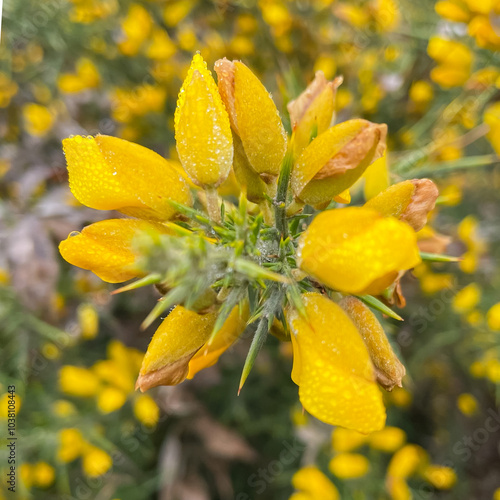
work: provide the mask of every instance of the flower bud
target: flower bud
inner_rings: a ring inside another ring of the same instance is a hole
[[[401,182],[393,185],[383,191],[366,203],[365,207],[374,209],[384,215],[393,216],[408,223],[415,231],[419,231],[424,227],[427,222],[428,213],[433,210],[439,193],[435,183],[428,179],[414,179]]]
[[[212,76],[200,54],[196,54],[193,58],[189,71],[180,91],[175,114],[175,135],[178,154],[183,167],[194,183],[203,187],[218,187],[228,176],[231,168],[233,157],[233,146],[229,118]]]
[[[316,136],[321,134],[329,128],[333,123],[335,115],[335,98],[336,90],[342,82],[342,76],[330,82],[327,81],[322,71],[317,71],[314,79],[305,90],[296,99],[289,102],[287,106],[290,116],[291,122],[295,135],[295,153],[298,155],[309,143],[313,135]]]
[[[383,329],[373,312],[360,300],[352,296],[343,298],[339,303],[340,307],[346,312],[357,328],[360,333],[367,348],[372,362],[375,368],[378,383],[388,390],[392,390],[394,386],[402,386],[401,381],[406,372],[404,367],[395,355]]]
[[[306,203],[314,206],[329,201],[353,185],[371,163],[382,156],[386,147],[385,143],[387,131],[387,126],[383,124],[375,124],[362,119],[354,119],[335,125],[324,132],[311,142],[304,150],[297,160],[291,175],[291,184],[295,197]]]
[[[249,164],[255,172],[268,181],[278,175],[286,151],[287,143],[286,134],[277,109],[270,95],[260,81],[244,64],[239,61],[232,62],[224,58],[215,63],[215,70],[218,76],[218,85],[220,94],[228,112],[233,130],[240,138]]]

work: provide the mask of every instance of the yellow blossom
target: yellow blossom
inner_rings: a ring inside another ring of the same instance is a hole
[[[193,376],[196,372],[215,363],[223,352],[228,349],[243,331],[245,326],[245,320],[240,316],[239,307],[235,307],[218,333],[214,343],[215,349],[207,343],[211,336],[217,317],[217,313],[199,314],[177,305],[162,323],[153,337],[144,358],[136,386],[143,391],[159,385],[175,385],[181,382],[189,375]]]
[[[110,413],[119,409],[125,404],[127,398],[127,394],[121,390],[114,387],[105,387],[99,392],[97,400],[97,406],[100,412],[104,414]]]
[[[464,415],[469,416],[473,415],[477,413],[478,407],[478,403],[476,398],[472,394],[466,393],[461,393],[457,399],[457,405],[459,409]]]
[[[200,54],[196,54],[193,58],[188,74],[180,91],[175,116],[175,134],[179,158],[184,168],[194,183],[201,186],[218,186],[228,177],[231,168],[233,157],[233,143],[230,127],[229,118],[212,76]]]
[[[412,268],[420,262],[415,233],[410,226],[392,217],[384,217],[374,210],[360,207],[354,207],[327,211],[317,215],[299,241],[298,258],[299,268],[335,290],[359,295],[380,293],[395,280],[399,272]],[[373,255],[377,255],[376,266],[373,259]]]
[[[40,488],[47,488],[52,485],[55,479],[55,470],[52,466],[45,462],[38,462],[32,466],[32,478],[33,484]]]
[[[389,174],[387,160],[387,150],[383,155],[383,156],[372,163],[366,170],[363,175],[365,181],[364,186],[364,195],[366,200],[369,200],[388,188],[390,183],[389,178]]]
[[[495,331],[500,331],[500,302],[495,304],[488,310],[487,315],[487,323],[490,330]]]
[[[484,120],[485,124],[489,127],[489,131],[487,137],[496,153],[500,156],[500,102],[495,102],[487,107],[484,112]]]
[[[337,452],[349,452],[354,450],[358,448],[367,442],[368,436],[353,430],[340,427],[336,427],[333,431],[331,436],[332,440],[332,448]]]
[[[368,437],[369,446],[375,449],[389,453],[393,453],[399,449],[405,444],[406,438],[406,434],[402,429],[395,427],[388,426],[383,429],[370,434]]]
[[[98,87],[100,84],[100,75],[94,63],[89,58],[80,58],[76,64],[76,74],[69,73],[61,74],[58,79],[58,86],[61,91],[67,93],[76,93],[85,90]]]
[[[308,466],[303,468],[296,472],[292,478],[292,486],[300,492],[292,495],[289,500],[340,500],[340,496],[338,491],[334,484],[316,467],[312,466]]]
[[[59,447],[57,451],[57,458],[60,462],[67,463],[72,461],[79,457],[82,453],[85,445],[85,441],[80,431],[75,428],[68,428],[60,430],[59,434]]]
[[[159,409],[156,403],[153,398],[146,394],[140,394],[134,401],[134,414],[136,418],[146,426],[155,427],[158,422],[159,418]]]
[[[461,313],[467,312],[476,307],[479,302],[481,298],[481,290],[476,283],[471,283],[462,289],[457,293],[453,299],[453,308],[456,312]]]
[[[337,304],[316,293],[308,293],[302,296],[308,320],[302,318],[295,310],[288,310],[287,319],[290,328],[294,354],[292,379],[299,387],[299,397],[304,408],[322,421],[366,433],[382,428],[385,422],[385,414],[380,391],[375,383],[375,376],[368,352],[358,331],[349,318]],[[333,321],[336,329],[330,328]]]
[[[99,317],[96,310],[92,304],[86,303],[88,304],[82,304],[78,307],[77,312],[78,320],[82,337],[87,340],[95,338],[98,332],[99,328]]]
[[[341,479],[353,479],[361,477],[367,474],[370,468],[369,460],[364,456],[360,454],[350,453],[341,453],[332,458],[329,463],[329,470],[336,476]]]
[[[14,395],[14,407],[9,409],[9,406],[12,406],[12,399],[11,394],[5,392],[0,398],[0,419],[5,419],[9,418],[9,413],[15,412],[14,413],[16,416],[21,407],[22,401],[20,396],[16,392]]]
[[[297,160],[292,172],[291,186],[296,198],[308,204],[315,206],[331,201],[335,196],[352,186],[372,162],[381,157],[385,149],[386,126],[374,124],[363,119],[353,119],[336,125],[328,129],[313,140],[303,151]]]
[[[472,69],[473,57],[472,53],[468,47],[462,43],[437,37],[431,37],[427,49],[429,56],[438,62],[438,66],[431,71],[430,78],[444,88],[454,87],[463,85],[470,75]]]
[[[423,474],[426,480],[430,482],[435,488],[442,490],[446,490],[450,489],[456,484],[457,478],[455,471],[450,467],[435,465],[430,465],[424,470]]]
[[[90,445],[85,448],[83,455],[82,467],[85,475],[91,478],[100,476],[106,473],[112,466],[113,462],[111,456],[103,450],[95,446]]]
[[[48,133],[52,128],[55,122],[55,117],[53,112],[46,107],[35,103],[30,103],[23,106],[23,114],[26,130],[32,135],[42,137]]]
[[[61,391],[67,394],[80,397],[91,397],[98,393],[99,385],[99,381],[92,371],[82,367],[66,365],[59,370],[59,384]]]
[[[403,479],[411,476],[426,465],[428,459],[427,454],[421,447],[413,444],[407,444],[393,455],[389,464],[387,471],[387,475],[392,478],[399,478]]]

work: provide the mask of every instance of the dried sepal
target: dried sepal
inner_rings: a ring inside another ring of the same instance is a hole
[[[350,296],[342,299],[339,303],[340,307],[346,312],[357,328],[362,337],[376,371],[377,381],[381,385],[387,390],[392,390],[394,386],[402,387],[402,379],[406,372],[404,367],[395,354],[379,321],[370,309],[360,300],[354,297]]]

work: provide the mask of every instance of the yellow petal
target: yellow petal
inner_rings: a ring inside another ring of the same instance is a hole
[[[395,354],[379,321],[370,309],[361,301],[354,297],[345,297],[339,303],[343,310],[346,312],[357,328],[368,350],[371,359],[376,371],[377,380],[382,386],[388,390],[392,390],[395,385],[402,387],[402,379],[406,372],[404,367]]]
[[[336,196],[332,199],[338,203],[345,204],[349,204],[351,201],[351,196],[350,191],[351,190],[347,189]]]
[[[415,231],[419,231],[425,226],[429,212],[434,209],[436,200],[439,194],[436,186],[430,179],[413,179],[394,184],[369,200],[364,206],[368,208],[374,209],[386,216],[392,216],[405,221],[413,227]]]
[[[257,173],[278,176],[286,150],[287,144],[286,134],[276,107],[270,95],[256,76],[240,61],[232,62],[224,59],[216,62],[215,68],[218,75],[219,89],[231,119],[232,128],[240,137],[250,164]]]
[[[175,134],[179,158],[184,168],[194,183],[203,186],[218,186],[228,177],[231,168],[233,157],[233,146],[229,118],[212,76],[200,54],[196,54],[193,58],[188,74],[180,91],[175,116]]]
[[[341,479],[352,479],[361,477],[367,474],[370,469],[370,464],[367,458],[363,455],[356,453],[340,453],[332,458],[329,463],[329,470],[337,477]]]
[[[190,206],[192,202],[190,191],[187,185],[166,160],[154,152],[139,145],[113,137],[99,135],[95,137],[77,136],[63,140],[63,146],[67,161],[71,191],[81,203],[92,208],[104,210],[118,210],[123,213],[135,217],[157,220],[167,220],[175,215],[175,210],[169,202],[170,200]]]
[[[244,330],[249,316],[249,308],[248,303],[245,303],[241,311],[237,305],[230,314],[222,327],[217,334],[213,342],[209,345],[202,347],[194,356],[189,363],[189,372],[186,378],[191,379],[201,370],[214,365],[222,354],[235,342]]]
[[[310,143],[312,132],[316,136],[327,130],[332,125],[334,118],[336,88],[341,84],[343,78],[338,78],[331,82],[327,81],[322,71],[317,71],[314,79],[309,85],[305,91],[300,94],[297,98],[288,103],[287,108],[290,114],[291,123],[294,130],[295,136],[294,147],[297,155]]]
[[[364,174],[365,183],[364,186],[364,191],[365,199],[368,200],[372,198],[384,190],[389,187],[390,182],[387,161],[387,152],[385,152],[382,157],[373,162],[366,170]]]
[[[238,305],[233,310],[210,346],[205,346],[210,337],[217,318],[217,312],[201,314],[188,310],[181,306],[176,306],[154,334],[144,358],[136,386],[143,391],[159,385],[177,385],[187,377],[192,378],[199,370],[214,365],[222,353],[232,345],[245,328],[248,309],[243,309],[241,317]]]
[[[311,142],[298,158],[293,170],[291,178],[291,184],[295,197],[312,206],[329,201],[353,185],[371,163],[382,155],[385,149],[386,126],[374,124],[363,119],[357,119],[343,122],[330,128]]]
[[[421,262],[416,241],[416,234],[409,225],[392,217],[384,217],[376,211],[362,207],[350,207],[341,209],[330,210],[317,215],[299,241],[298,254],[298,262],[301,269],[329,287],[342,292],[359,295],[366,293],[376,294],[381,292],[395,280],[399,272],[412,268]]]
[[[352,322],[339,306],[327,298],[316,293],[307,293],[302,296],[306,310],[307,321],[294,310],[288,310],[287,318],[293,338],[294,359],[297,354],[301,367],[294,367],[294,377],[299,386],[300,401],[306,410],[317,418],[329,424],[338,425],[366,433],[383,428],[386,416],[381,394],[374,380],[375,376],[368,352],[358,331]]]
[[[340,500],[340,495],[336,487],[328,478],[328,477],[315,466],[308,466],[297,471],[292,478],[292,484],[295,489],[300,490],[300,493],[295,493],[289,500]]]
[[[175,385],[183,381],[188,376],[188,365],[190,360],[207,341],[210,336],[217,317],[216,312],[202,315],[177,305],[162,323],[153,336],[145,355],[136,385],[143,391],[159,385]]]
[[[104,281],[112,283],[117,283],[129,280],[142,274],[136,266],[137,256],[133,249],[133,242],[139,231],[168,232],[162,225],[139,220],[125,219],[110,219],[95,223],[84,228],[81,233],[77,232],[71,233],[68,238],[60,243],[59,250],[64,259],[73,265],[92,271]]]

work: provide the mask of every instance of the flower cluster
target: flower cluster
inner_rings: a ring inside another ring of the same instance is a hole
[[[401,383],[405,370],[397,358],[375,314],[368,305],[393,317],[398,317],[387,305],[401,295],[399,280],[404,273],[421,262],[416,233],[423,228],[438,195],[435,185],[425,178],[379,187],[364,206],[340,208],[351,200],[349,189],[385,153],[386,127],[359,118],[334,124],[334,95],[341,81],[328,82],[321,72],[299,97],[288,104],[292,126],[292,136],[287,135],[272,97],[244,63],[223,59],[215,63],[217,85],[200,54],[195,55],[180,92],[175,117],[175,131],[180,165],[138,145],[109,136],[74,137],[64,140],[71,190],[80,202],[94,209],[118,211],[133,218],[109,219],[90,225],[61,243],[60,252],[69,263],[91,270],[106,281],[116,283],[139,277],[120,291],[154,283],[164,295],[145,322],[145,326],[174,306],[153,337],[141,367],[137,385],[143,390],[159,385],[177,384],[213,363],[248,329],[255,332],[240,382],[240,390],[269,331],[292,341],[294,360],[292,375],[304,408],[321,420],[367,433],[384,427],[385,411],[377,381],[388,390]],[[224,192],[234,193],[231,200],[219,197]]]

